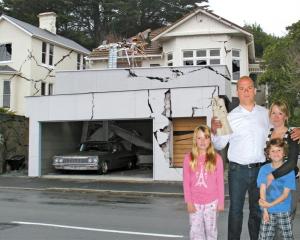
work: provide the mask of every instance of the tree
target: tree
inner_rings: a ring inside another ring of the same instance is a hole
[[[120,39],[130,37],[148,28],[156,29],[176,20],[191,10],[196,7],[195,2],[206,2],[209,0],[115,0],[31,0],[29,5],[28,0],[0,0],[0,11],[23,21],[36,25],[38,25],[38,20],[36,16],[41,12],[52,11],[56,12],[57,16],[57,30],[58,34],[68,37],[90,49],[99,46],[108,35],[113,35]]]
[[[248,31],[253,34],[254,38],[255,48],[255,54],[257,58],[262,58],[264,51],[267,47],[275,43],[278,38],[263,31],[262,27],[258,24],[254,23],[256,24],[246,25],[243,27]]]
[[[263,58],[266,66],[266,70],[259,78],[260,83],[268,83],[270,93],[269,98],[270,101],[281,99],[286,101],[290,108],[291,116],[290,123],[298,127],[300,123],[300,50],[300,20],[298,22],[287,28],[288,32],[287,36],[280,39],[266,49]]]

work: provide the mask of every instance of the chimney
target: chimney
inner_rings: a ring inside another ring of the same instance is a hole
[[[44,12],[46,13],[41,13],[38,15],[39,19],[39,28],[41,28],[53,33],[54,34],[56,34],[56,13],[52,12]]]

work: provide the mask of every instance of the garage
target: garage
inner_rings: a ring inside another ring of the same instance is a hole
[[[150,68],[73,71],[57,72],[54,88],[54,94],[50,96],[43,96],[27,97],[26,102],[27,115],[30,119],[29,144],[29,176],[40,176],[48,174],[57,174],[52,165],[52,156],[59,154],[66,154],[75,150],[79,143],[88,140],[109,140],[112,133],[123,142],[126,147],[134,151],[136,157],[143,163],[151,162],[152,168],[151,173],[147,178],[160,181],[182,181],[182,161],[184,153],[190,151],[191,138],[194,127],[202,123],[208,124],[212,115],[212,98],[216,96],[225,96],[231,99],[231,83],[225,66],[201,67],[192,66],[190,67],[178,67],[175,74],[173,68],[166,67]],[[129,177],[131,171],[112,171],[104,177],[118,173],[124,176]],[[139,167],[133,177],[140,177]],[[97,173],[92,173],[98,177]]]
[[[138,119],[134,120],[77,121],[61,122],[41,122],[41,175],[66,174],[75,174],[96,175],[101,174],[118,176],[118,175],[134,177],[138,175],[139,177],[152,178],[153,155],[152,130],[153,123],[151,119]],[[88,164],[89,156],[95,158],[99,158],[99,169],[96,169]],[[105,171],[101,170],[101,162],[104,158],[107,165]],[[53,164],[56,158],[59,158],[61,164]]]

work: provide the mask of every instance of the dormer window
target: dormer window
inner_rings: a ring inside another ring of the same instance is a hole
[[[10,43],[6,43],[8,44],[0,44],[0,62],[5,61],[11,61],[12,51],[12,44]]]
[[[53,62],[54,56],[54,45],[49,43],[43,42],[42,43],[42,63],[46,65],[53,66],[54,64],[54,60]]]

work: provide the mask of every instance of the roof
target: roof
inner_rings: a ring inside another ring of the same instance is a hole
[[[136,57],[162,56],[162,49],[158,42],[151,42],[151,40],[155,37],[167,27],[163,27],[161,28],[153,30],[149,29],[148,29],[143,32],[136,35],[128,39],[129,42],[136,40],[141,43],[142,47],[138,48],[142,51],[138,51],[133,53],[131,49],[127,49],[127,54],[132,57],[132,54]],[[93,59],[98,58],[107,59],[109,55],[109,49],[107,48],[95,48],[91,53],[89,57],[89,58]],[[119,52],[119,58],[127,58],[127,56],[125,50],[123,50]],[[140,36],[146,32],[148,32],[148,39],[145,39]],[[146,41],[149,40],[149,42]]]
[[[157,41],[170,31],[182,24],[191,18],[199,13],[201,13],[220,22],[221,23],[230,27],[236,30],[245,36],[247,41],[249,45],[249,58],[253,60],[255,59],[255,50],[253,37],[252,33],[248,32],[247,30],[240,26],[211,12],[201,8],[196,8],[196,9],[185,15],[181,18],[176,21],[172,24],[167,27],[161,32],[152,39],[152,42]]]
[[[82,53],[86,54],[90,54],[90,51],[74,41],[69,39],[40,28],[25,22],[19,20],[9,16],[3,14],[0,18],[0,20],[4,19],[22,30],[31,36],[34,37],[51,42],[55,44],[60,45],[69,49]]]
[[[0,65],[0,73],[16,73],[17,71],[9,66],[7,65]]]
[[[152,39],[152,41],[156,41],[160,38],[165,34],[169,32],[173,29],[185,22],[192,17],[201,12],[202,13],[222,23],[239,31],[245,35],[250,37],[252,34],[242,27],[234,23],[215,14],[210,11],[205,10],[201,8],[196,8],[196,9],[188,13],[181,18],[176,21],[164,29],[164,31],[160,32],[156,37]]]

